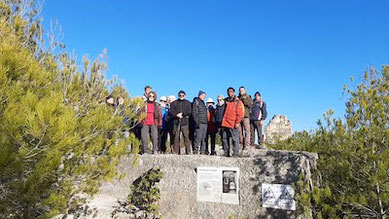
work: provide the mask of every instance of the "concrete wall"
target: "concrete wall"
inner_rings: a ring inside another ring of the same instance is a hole
[[[101,188],[99,194],[94,197],[89,204],[90,209],[95,209],[94,214],[94,218],[110,218],[114,206],[118,205],[117,200],[126,200],[129,193],[130,186],[135,179],[152,167],[161,166],[165,176],[158,185],[161,190],[160,211],[163,217],[168,219],[185,218],[202,218],[206,219],[213,218],[227,218],[232,215],[235,218],[306,218],[299,207],[296,211],[288,211],[262,208],[261,197],[261,183],[272,183],[291,184],[297,181],[298,177],[301,172],[309,179],[311,172],[311,168],[316,164],[317,154],[285,151],[265,150],[253,150],[244,157],[238,158],[230,158],[218,156],[192,155],[143,155],[139,157],[139,165],[132,167],[134,157],[127,157],[122,160],[120,166],[120,171],[127,174],[125,178],[109,183],[105,183]],[[202,166],[229,167],[240,167],[240,205],[204,202],[197,202],[196,197],[197,186],[196,181],[196,168]]]

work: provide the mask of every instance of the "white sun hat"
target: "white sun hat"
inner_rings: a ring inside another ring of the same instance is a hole
[[[167,97],[166,96],[162,96],[160,99],[160,101],[167,101]]]
[[[205,102],[208,103],[215,103],[212,98],[207,98],[209,99]]]

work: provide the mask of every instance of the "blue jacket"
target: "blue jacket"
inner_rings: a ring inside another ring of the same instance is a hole
[[[253,106],[250,115],[250,121],[256,121],[265,120],[267,116],[267,114],[266,103],[263,101],[259,102],[255,100],[253,104]]]
[[[163,107],[161,106],[162,123],[162,129],[167,129],[167,125],[169,112],[169,106],[167,103],[165,107]]]

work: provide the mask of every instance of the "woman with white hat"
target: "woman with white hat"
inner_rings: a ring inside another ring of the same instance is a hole
[[[216,141],[216,134],[218,130],[218,129],[215,123],[215,108],[213,107],[214,103],[215,102],[211,99],[213,98],[208,98],[207,102],[206,100],[207,108],[208,126],[206,138],[206,152],[208,155],[208,139],[210,136],[211,140],[211,155],[216,155],[215,147]]]

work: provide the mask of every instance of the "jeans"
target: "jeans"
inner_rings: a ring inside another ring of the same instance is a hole
[[[260,121],[252,121],[250,122],[251,136],[251,141],[254,146],[255,142],[255,132],[257,132],[258,139],[258,143],[260,146],[263,142],[262,129],[262,125],[260,125]]]
[[[143,125],[142,129],[141,130],[141,140],[143,148],[143,152],[145,153],[149,153],[148,139],[150,131],[151,131],[151,139],[153,147],[152,148],[153,153],[156,153],[158,150],[158,131],[156,126],[154,125]]]
[[[195,133],[194,148],[195,152],[199,152],[199,151],[203,154],[205,154],[205,146],[206,148],[205,142],[207,131],[208,124],[199,124],[199,127],[195,129]]]
[[[234,128],[227,128],[223,127],[222,129],[223,137],[223,145],[225,152],[226,156],[229,156],[230,152],[230,139],[232,139],[233,151],[233,155],[238,155],[239,153],[239,130]]]
[[[244,142],[244,146],[247,147],[251,146],[250,139],[250,119],[248,118],[243,118],[241,122],[241,128],[239,130],[239,135],[240,143],[243,144]],[[243,133],[243,129],[244,131],[244,136]]]

